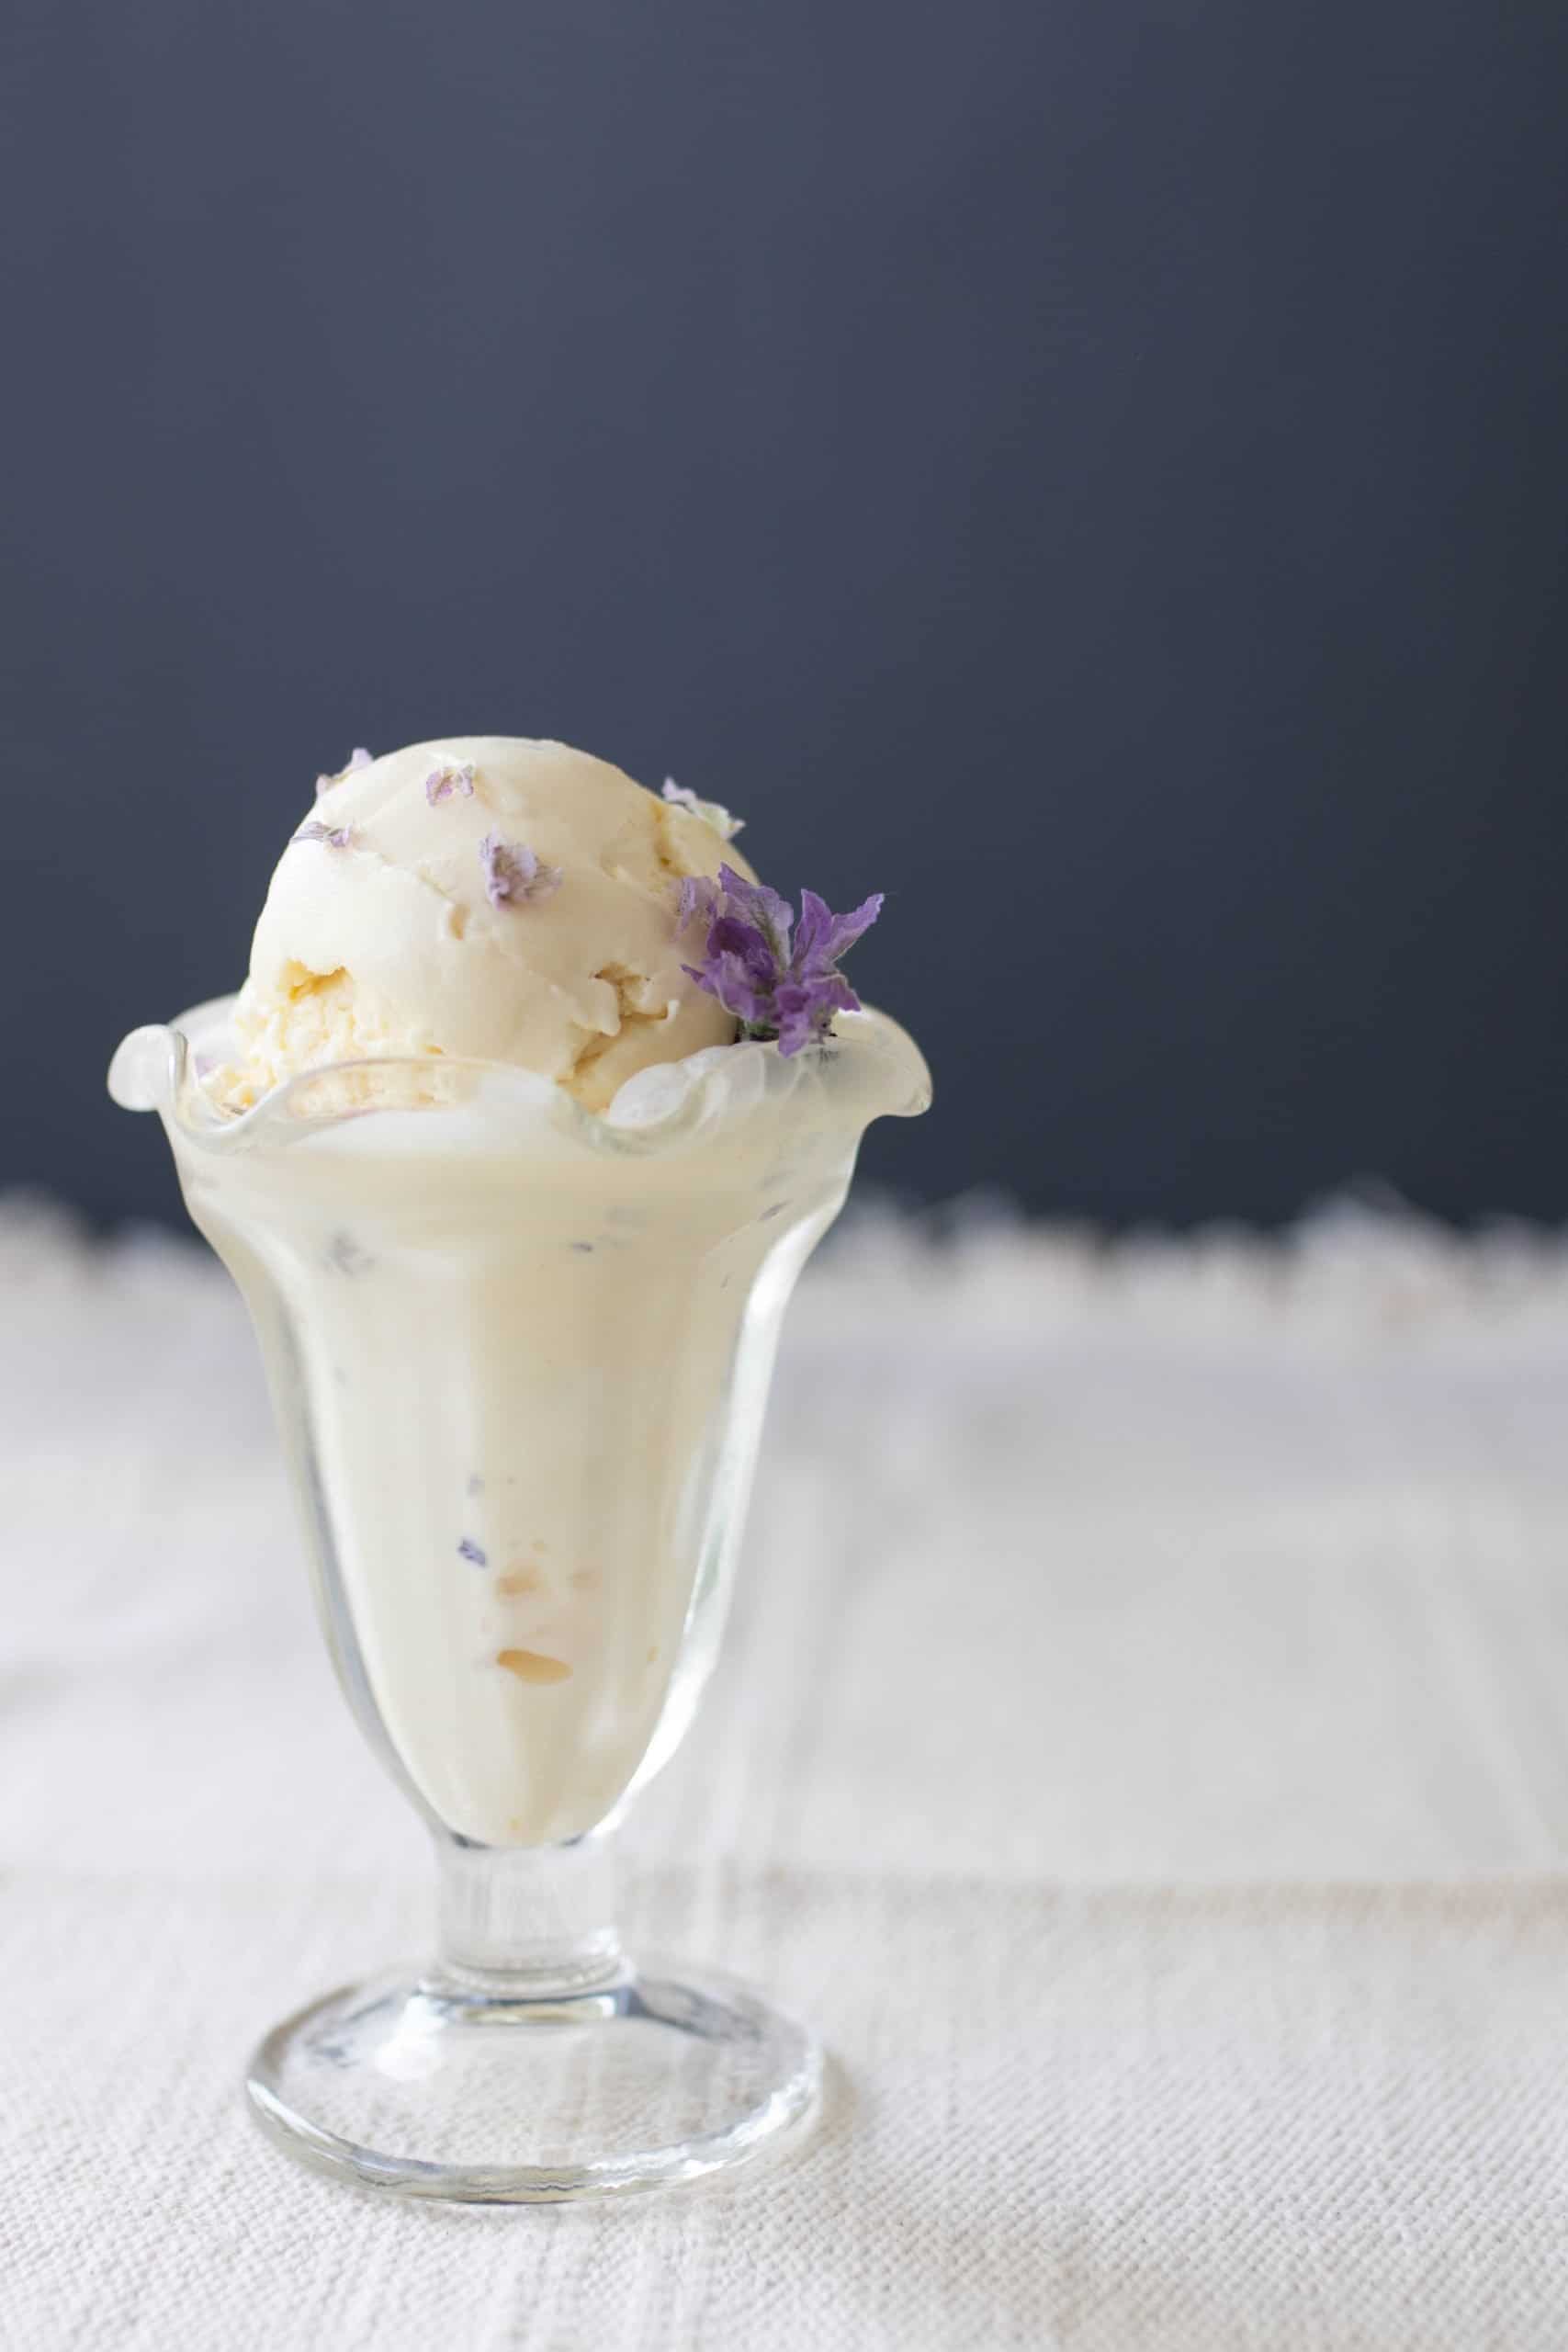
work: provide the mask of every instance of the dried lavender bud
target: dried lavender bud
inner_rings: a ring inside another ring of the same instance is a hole
[[[474,792],[476,769],[473,762],[446,763],[434,768],[426,778],[424,786],[427,802],[433,807],[454,797],[471,797]]]
[[[545,864],[525,843],[506,842],[494,833],[487,834],[479,845],[487,894],[492,905],[520,905],[536,902],[553,894],[563,879],[561,869]]]

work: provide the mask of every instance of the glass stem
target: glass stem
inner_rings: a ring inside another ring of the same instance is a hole
[[[442,1836],[437,1840],[440,1869],[439,1974],[449,1983],[503,1997],[539,1999],[567,1997],[614,1984],[624,1972],[624,1956],[614,1919],[615,1870],[608,1838],[598,1833],[560,1845],[518,1849],[489,1849]]]

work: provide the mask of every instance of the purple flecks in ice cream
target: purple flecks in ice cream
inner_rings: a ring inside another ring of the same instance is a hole
[[[554,893],[563,878],[560,869],[543,863],[533,850],[523,842],[509,842],[491,832],[479,844],[479,854],[485,876],[485,888],[492,906],[519,905],[540,900]]]
[[[471,1564],[482,1569],[488,1565],[488,1556],[485,1551],[470,1538],[463,1537],[457,1547],[459,1555]]]
[[[433,770],[425,779],[424,787],[427,802],[434,807],[455,797],[471,797],[474,792],[476,769],[473,762],[445,763]]]

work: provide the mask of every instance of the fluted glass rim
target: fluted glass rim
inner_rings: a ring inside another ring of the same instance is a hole
[[[513,1064],[470,1057],[378,1056],[321,1063],[280,1081],[243,1112],[223,1111],[202,1084],[204,1062],[221,1058],[209,1049],[228,1030],[236,999],[230,996],[204,1001],[164,1023],[144,1024],[127,1034],[111,1059],[107,1081],[111,1097],[122,1109],[157,1112],[173,1138],[195,1151],[227,1156],[291,1145],[364,1119],[436,1115],[448,1105],[333,1101],[334,1081],[367,1077],[429,1084],[434,1074],[458,1087],[462,1103],[479,1096],[497,1109],[524,1114],[556,1143],[596,1156],[651,1156],[809,1091],[818,1107],[857,1130],[882,1115],[917,1116],[930,1106],[932,1084],[923,1057],[902,1026],[874,1008],[839,1015],[835,1034],[821,1046],[785,1058],[772,1042],[750,1040],[706,1047],[678,1061],[652,1065],[626,1080],[605,1113],[589,1110],[552,1080]]]

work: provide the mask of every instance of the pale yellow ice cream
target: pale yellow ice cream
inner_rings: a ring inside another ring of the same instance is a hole
[[[556,741],[473,736],[421,743],[346,770],[325,787],[279,862],[254,935],[250,969],[234,1014],[240,1056],[210,1082],[229,1108],[246,1109],[278,1082],[326,1063],[382,1057],[457,1057],[513,1063],[558,1081],[590,1110],[603,1110],[634,1072],[734,1038],[735,1020],[681,971],[691,947],[677,937],[673,888],[682,876],[714,876],[725,861],[750,874],[719,824],[653,795],[613,765]]]

